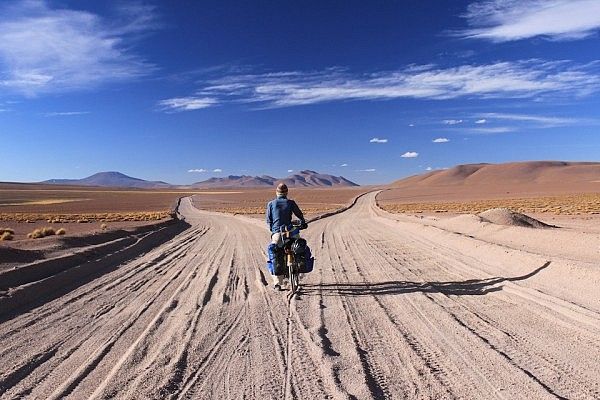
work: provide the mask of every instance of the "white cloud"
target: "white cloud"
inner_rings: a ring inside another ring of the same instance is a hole
[[[305,105],[325,102],[355,100],[379,100],[407,98],[444,100],[462,97],[477,98],[538,98],[542,96],[553,96],[557,97],[589,95],[600,90],[600,62],[577,64],[567,61],[550,62],[534,59],[478,65],[467,64],[449,68],[437,68],[433,65],[413,66],[398,70],[360,74],[354,74],[342,68],[331,68],[320,71],[306,72],[297,71],[254,74],[236,74],[205,80],[203,86],[195,93],[194,97],[209,98],[220,103],[251,103],[260,108],[272,108]]]
[[[442,122],[447,125],[455,125],[463,123],[463,120],[447,119],[445,120],[442,121]]]
[[[339,166],[343,167],[347,167],[349,165],[346,163],[344,163]]]
[[[439,137],[441,138],[437,138],[431,141],[434,143],[446,143],[450,141],[448,138]]]
[[[213,170],[214,173],[219,173],[223,172],[223,170],[219,168],[216,168],[214,169]]]
[[[287,172],[289,173],[291,173],[295,170],[291,169],[288,169]]]
[[[49,112],[42,114],[47,117],[62,116],[73,116],[90,114],[90,112],[88,111],[69,111],[65,112]]]
[[[374,172],[377,170],[373,168],[371,168],[367,169],[357,170],[357,172]]]
[[[388,141],[388,139],[382,139],[375,137],[370,140],[370,143],[387,143]]]
[[[416,125],[412,124],[407,125],[410,127],[414,127]]]
[[[478,119],[480,120],[476,120],[475,123],[476,124],[484,124],[488,121],[485,119]]]
[[[426,171],[432,171],[432,167],[428,167],[427,166]]]
[[[401,155],[402,158],[414,158],[418,157],[419,153],[417,152],[412,151],[408,151]]]
[[[190,169],[189,168],[188,173],[203,173],[207,172],[207,170],[202,168],[198,169]]]
[[[182,97],[180,98],[174,98],[162,100],[158,102],[159,107],[164,111],[171,112],[175,112],[196,110],[210,107],[218,103],[215,99],[207,97]]]
[[[600,29],[600,2],[596,0],[487,0],[473,3],[468,8],[467,12],[464,16],[473,28],[458,33],[461,37],[485,39],[496,42],[512,41],[541,36],[556,40],[571,40],[584,38],[593,34]]]
[[[87,89],[108,82],[130,80],[147,74],[155,70],[153,66],[131,52],[131,47],[137,36],[153,28],[154,20],[152,7],[139,5],[119,8],[111,18],[103,18],[91,12],[58,8],[51,8],[44,0],[30,0],[10,3],[0,8],[0,87],[2,91],[10,91],[29,96],[52,92],[61,92],[80,89]]]

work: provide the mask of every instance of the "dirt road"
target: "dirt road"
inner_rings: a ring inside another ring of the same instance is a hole
[[[574,259],[559,259],[485,242],[388,215],[374,207],[374,194],[367,194],[349,211],[314,223],[305,232],[317,260],[317,270],[304,278],[302,293],[293,300],[267,286],[264,250],[268,235],[261,221],[197,211],[189,201],[182,201],[181,212],[193,227],[156,249],[48,303],[0,324],[0,398],[93,398],[288,399],[481,398],[529,399],[560,398],[589,399],[600,398],[600,313],[597,266]]]

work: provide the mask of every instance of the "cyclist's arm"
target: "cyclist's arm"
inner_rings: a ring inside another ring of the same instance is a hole
[[[303,224],[305,223],[305,219],[302,212],[295,201],[292,201],[292,211],[299,219]]]

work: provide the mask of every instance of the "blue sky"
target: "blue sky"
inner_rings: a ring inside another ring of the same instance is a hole
[[[265,1],[105,2],[10,0],[0,4],[0,181],[38,181],[53,178],[81,178],[99,171],[116,170],[141,178],[184,184],[231,174],[287,176],[291,170],[311,169],[343,176],[363,184],[388,182],[401,177],[463,163],[550,159],[598,161],[600,152],[600,0],[379,1]]]

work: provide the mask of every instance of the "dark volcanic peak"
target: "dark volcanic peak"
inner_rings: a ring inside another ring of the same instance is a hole
[[[339,187],[358,186],[357,184],[344,178],[326,174],[320,174],[314,171],[308,170],[303,170],[296,174],[293,174],[285,178],[279,179],[266,175],[253,177],[249,176],[230,176],[222,178],[213,178],[200,182],[194,183],[191,187],[198,188],[215,188],[238,187],[271,187],[281,182],[286,184],[291,187]]]
[[[113,171],[106,172],[100,172],[82,179],[51,179],[40,183],[68,185],[90,186],[111,187],[138,188],[164,188],[171,187],[171,185],[165,182],[159,181],[147,181],[142,179],[131,177],[119,172]]]

